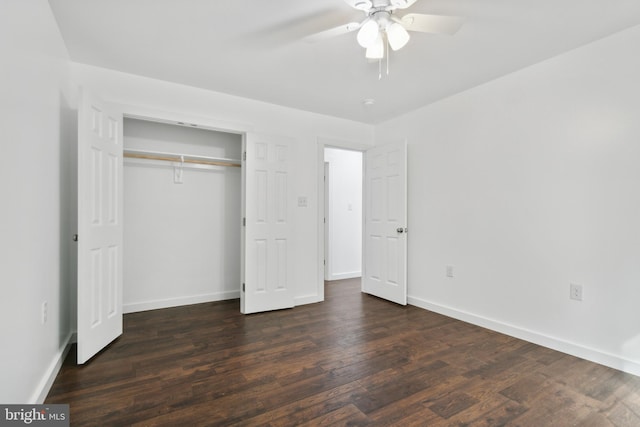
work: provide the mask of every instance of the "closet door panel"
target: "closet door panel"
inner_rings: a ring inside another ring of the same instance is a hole
[[[122,216],[122,167],[123,157],[122,130],[123,116],[118,110],[89,93],[83,91],[79,110],[78,133],[78,329],[77,362],[82,365],[122,333],[122,243],[123,239]]]
[[[291,140],[287,138],[252,134],[248,134],[245,141],[246,159],[243,164],[245,176],[245,209],[244,256],[244,290],[241,294],[241,310],[246,314],[294,307],[294,293],[291,287],[291,243],[292,226],[290,220],[292,210],[289,177]]]

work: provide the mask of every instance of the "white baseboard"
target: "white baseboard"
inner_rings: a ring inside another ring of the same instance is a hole
[[[361,271],[356,271],[352,272],[347,272],[331,274],[329,276],[328,281],[339,280],[354,278],[358,278],[361,277]]]
[[[408,296],[408,304],[431,311],[479,326],[517,338],[555,350],[638,376],[640,376],[640,363],[626,359],[620,356],[554,337],[498,321],[431,302],[416,297]]]
[[[57,352],[45,374],[38,385],[32,396],[29,403],[32,404],[43,404],[51,388],[72,345],[76,340],[76,333],[70,333],[61,349]]]
[[[131,313],[159,309],[187,305],[226,300],[231,299],[236,299],[240,298],[240,291],[225,291],[227,292],[222,292],[207,294],[173,298],[132,303],[123,304],[123,313]]]

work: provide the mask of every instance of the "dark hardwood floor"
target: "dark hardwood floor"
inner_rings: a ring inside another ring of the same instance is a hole
[[[179,426],[218,425],[320,426],[324,425],[485,426],[640,426],[640,378],[414,307],[403,307],[360,293],[358,280],[347,280],[326,284],[326,302],[281,311],[245,316],[239,313],[238,300],[181,307],[124,315],[124,334],[85,366],[75,366],[75,349],[71,351],[47,398],[47,403],[70,403],[72,425],[120,426],[131,425],[156,425]]]

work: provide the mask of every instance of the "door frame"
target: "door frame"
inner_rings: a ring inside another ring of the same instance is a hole
[[[318,256],[317,289],[318,301],[324,301],[324,288],[325,268],[324,264],[325,258],[325,224],[323,220],[325,213],[325,199],[324,195],[325,189],[324,173],[325,167],[325,163],[324,152],[325,148],[335,148],[361,152],[363,156],[364,163],[364,153],[367,149],[375,147],[373,144],[365,144],[357,142],[341,140],[325,137],[317,137],[318,168],[317,166],[318,175],[318,248],[317,252]],[[364,222],[364,208],[362,212]],[[363,169],[363,180],[364,178],[364,167]],[[364,248],[364,239],[362,243]]]
[[[324,162],[324,174],[323,178],[324,182],[324,194],[318,196],[323,199],[324,207],[323,218],[324,236],[323,234],[324,242],[324,259],[323,266],[324,280],[328,280],[328,273],[331,267],[331,261],[329,257],[328,245],[326,244],[329,239],[329,230],[331,225],[329,212],[331,208],[330,187],[329,185],[330,181],[330,163],[325,161]]]

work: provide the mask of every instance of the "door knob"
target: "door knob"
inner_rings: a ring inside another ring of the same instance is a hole
[[[404,228],[402,227],[398,227],[396,231],[399,233],[403,233],[404,232]]]

